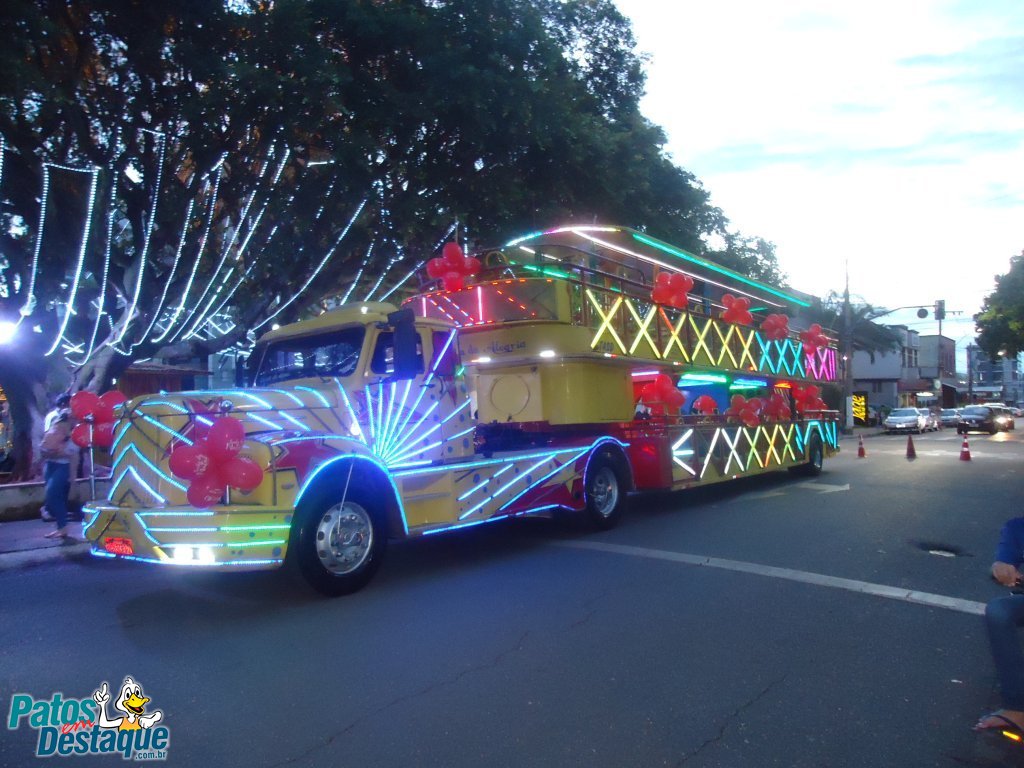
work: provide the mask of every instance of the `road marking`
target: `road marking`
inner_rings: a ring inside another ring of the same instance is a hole
[[[801,487],[809,488],[817,491],[820,493],[830,493],[850,490],[850,484],[838,485],[831,485],[823,483],[819,483],[814,481],[807,481],[797,484]]]
[[[779,490],[772,491],[750,494],[746,494],[738,498],[737,500],[750,500],[763,499],[775,497],[786,496],[785,491]]]
[[[709,567],[782,579],[876,596],[895,600],[951,610],[977,616],[984,615],[985,603],[920,591],[796,570],[739,561],[647,548],[593,541],[563,541],[554,543],[558,546],[597,551]]]

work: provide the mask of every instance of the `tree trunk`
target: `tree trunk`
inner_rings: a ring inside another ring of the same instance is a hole
[[[8,399],[11,421],[14,466],[11,479],[16,481],[31,479],[39,474],[39,462],[34,449],[40,442],[42,435],[43,417],[47,406],[46,379],[46,365],[41,361],[36,361],[18,352],[13,346],[0,347],[0,384]]]

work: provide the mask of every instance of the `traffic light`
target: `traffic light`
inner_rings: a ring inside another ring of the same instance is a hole
[[[945,307],[945,300],[937,300],[935,304],[934,312],[934,316],[936,320],[944,320],[946,312]]]

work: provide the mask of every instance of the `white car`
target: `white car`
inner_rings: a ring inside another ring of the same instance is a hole
[[[938,431],[941,425],[938,416],[928,409],[918,409],[925,418],[925,431]]]
[[[883,425],[885,433],[902,432],[915,432],[919,433],[923,432],[926,426],[926,417],[916,408],[908,407],[894,409],[884,421]]]

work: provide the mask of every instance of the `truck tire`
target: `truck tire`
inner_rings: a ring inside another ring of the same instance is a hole
[[[815,434],[808,440],[806,451],[807,462],[790,468],[790,471],[795,474],[812,477],[820,475],[823,468],[823,458],[824,458],[822,441],[819,435]]]
[[[364,587],[374,575],[385,554],[387,539],[381,516],[374,506],[354,491],[350,491],[344,502],[330,498],[317,501],[300,513],[298,535],[295,544],[296,565],[303,578],[316,590],[327,596],[339,596],[353,593]]]
[[[625,504],[626,490],[625,480],[621,469],[607,452],[602,452],[592,458],[586,472],[585,483],[586,514],[591,527],[600,530],[612,529],[621,519]]]

